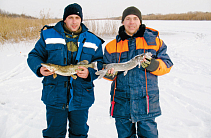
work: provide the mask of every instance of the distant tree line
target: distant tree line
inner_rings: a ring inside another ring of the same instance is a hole
[[[189,13],[172,14],[164,14],[166,15],[160,14],[153,14],[142,15],[143,20],[211,20],[211,12],[187,12]],[[23,14],[19,14],[11,13],[4,11],[0,9],[0,16],[15,17],[21,17],[31,19],[38,19],[35,17],[30,16]],[[93,19],[84,19],[87,20],[99,20],[103,19],[112,20],[121,20],[122,17],[120,16],[118,17],[103,18]],[[44,16],[42,15],[46,16],[41,10],[41,16]],[[49,12],[48,14],[48,19],[49,17]],[[55,18],[53,19],[57,19],[59,18]],[[45,18],[47,17],[43,17]]]
[[[143,20],[211,20],[211,12],[187,12],[189,13],[173,14],[164,14],[166,15],[158,14],[152,14],[142,15]],[[119,17],[108,18],[108,19],[115,20],[121,20],[122,17],[121,16]]]
[[[18,15],[20,14],[9,13],[4,11],[0,9],[0,44],[6,42],[6,41],[13,42],[20,42],[18,41],[37,39],[39,36],[40,29],[45,25],[48,24],[55,23],[61,20],[62,19],[54,19],[50,18],[49,14],[44,14],[41,10],[40,14],[40,18],[37,18],[23,14]],[[98,20],[107,20],[103,25],[99,22],[95,22],[96,19],[88,19],[84,20],[84,22],[91,30],[91,31],[100,36],[117,34],[118,30],[117,31],[119,25],[113,20],[121,20],[122,16],[118,17],[106,18],[98,18]],[[143,15],[143,20],[211,20],[211,13],[209,12],[187,12],[189,13],[177,14],[169,14],[165,15],[157,14],[153,14]]]
[[[10,13],[0,9],[0,16],[13,17],[15,18],[20,17],[31,19],[37,19],[34,17],[23,14],[20,14]]]
[[[189,13],[173,14],[168,14],[164,15],[160,14],[153,14],[143,15],[143,20],[211,20],[211,12],[187,12]]]

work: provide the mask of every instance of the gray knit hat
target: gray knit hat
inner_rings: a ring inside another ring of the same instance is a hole
[[[126,16],[131,14],[136,15],[140,20],[142,24],[142,16],[140,10],[133,6],[132,6],[127,8],[123,11],[122,18],[122,22],[123,22]]]

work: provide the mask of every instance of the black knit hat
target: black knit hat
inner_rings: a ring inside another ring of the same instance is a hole
[[[81,6],[76,3],[74,3],[69,5],[64,9],[63,20],[63,21],[70,15],[75,14],[79,16],[80,16],[82,22],[83,18],[83,15]]]
[[[140,20],[142,24],[142,16],[140,10],[133,6],[127,8],[123,11],[122,18],[122,23],[127,15],[132,15],[130,14],[136,15]]]

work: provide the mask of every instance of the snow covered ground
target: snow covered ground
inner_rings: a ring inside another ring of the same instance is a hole
[[[159,30],[160,34],[160,38],[164,40],[168,47],[168,52],[174,64],[173,68],[169,74],[159,77],[160,101],[162,111],[162,115],[156,119],[159,131],[159,138],[210,138],[211,136],[211,78],[211,21],[143,21],[147,26]],[[28,52],[32,49],[36,41],[37,40],[12,44],[8,43],[0,46],[0,131],[0,138],[42,138],[42,129],[46,127],[45,112],[45,105],[40,101],[41,95],[42,85],[41,83],[42,79],[36,77],[28,67],[26,61]],[[110,98],[109,92],[110,90],[110,82],[102,79],[102,80],[95,80],[95,96],[96,100],[94,104],[90,109],[88,123],[90,127],[89,138],[116,138],[117,136],[114,119],[110,118],[109,114]],[[104,45],[114,38],[114,36],[110,37],[105,37],[104,40],[106,41]]]

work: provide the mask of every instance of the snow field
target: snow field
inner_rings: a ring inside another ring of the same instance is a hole
[[[210,86],[211,78],[211,53],[211,31],[210,21],[142,21],[147,26],[155,29],[160,32],[160,38],[164,40],[168,48],[167,52],[173,61],[174,65],[170,73],[159,77],[160,101],[162,111],[162,115],[156,119],[158,124],[159,138],[210,138],[211,134],[210,130],[211,124],[211,84]],[[42,129],[46,128],[45,111],[45,106],[40,99],[41,99],[42,84],[41,83],[42,79],[35,76],[29,68],[26,61],[28,52],[34,47],[36,40],[33,41],[17,43],[13,44],[7,43],[0,46],[0,132],[0,138],[24,138],[28,137],[33,138],[38,138],[42,137]],[[89,138],[116,138],[117,136],[114,119],[109,116],[110,100],[110,86],[111,82],[102,79],[94,81],[95,87],[95,104],[90,108],[88,124],[90,125]],[[114,36],[110,37],[104,37],[105,42],[104,46],[110,41],[116,37]]]

